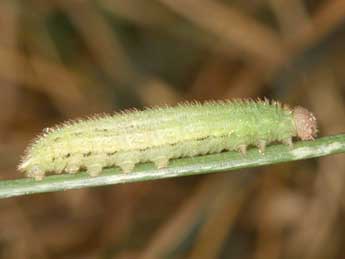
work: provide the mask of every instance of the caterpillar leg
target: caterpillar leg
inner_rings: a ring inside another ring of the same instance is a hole
[[[257,146],[259,150],[260,153],[264,154],[266,147],[266,141],[262,140],[259,140],[257,144]]]
[[[284,144],[288,145],[289,149],[292,149],[293,148],[293,144],[291,136],[290,138],[285,139],[281,142]]]
[[[154,159],[153,162],[158,169],[166,168],[167,167],[169,162],[169,158],[161,157]]]
[[[245,156],[247,152],[247,145],[243,144],[242,144],[238,146],[238,150],[241,154],[241,155]]]
[[[99,175],[101,172],[103,168],[103,166],[99,164],[94,164],[87,167],[87,172],[91,177],[95,177]]]
[[[36,166],[35,166],[31,168],[27,171],[26,175],[29,177],[32,177],[33,178],[37,181],[41,181],[43,179],[45,175],[45,171]]]
[[[74,174],[78,172],[79,170],[79,166],[78,166],[74,164],[72,164],[68,165],[65,169],[65,171],[71,174]]]
[[[65,169],[67,165],[67,162],[65,160],[61,159],[60,159],[56,161],[55,160],[54,167],[53,171],[57,174],[61,174]]]
[[[135,163],[131,162],[123,162],[117,165],[121,168],[121,169],[123,173],[127,173],[132,172],[135,166]]]
[[[83,155],[81,154],[73,154],[69,159],[69,160],[66,166],[65,171],[71,174],[73,174],[77,173],[80,169],[81,162],[83,158]]]

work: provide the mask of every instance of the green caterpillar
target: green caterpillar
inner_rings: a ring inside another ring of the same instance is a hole
[[[153,162],[157,168],[167,167],[170,159],[182,157],[190,157],[229,150],[237,150],[245,154],[248,145],[256,145],[262,153],[268,143],[277,141],[292,145],[292,138],[296,136],[303,140],[309,140],[316,137],[317,131],[316,119],[312,113],[301,107],[289,108],[280,104],[279,102],[264,100],[253,101],[249,100],[237,100],[233,101],[215,101],[203,103],[186,103],[171,107],[148,108],[142,111],[127,111],[117,114],[70,122],[46,131],[28,148],[18,170],[25,172],[27,176],[40,180],[48,173],[75,173],[81,170],[85,170],[92,176],[98,176],[104,167],[119,166],[124,173],[131,172],[136,164],[142,162]]]

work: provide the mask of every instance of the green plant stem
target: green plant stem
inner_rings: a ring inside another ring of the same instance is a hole
[[[248,150],[247,154],[243,156],[238,152],[226,152],[217,154],[172,160],[168,168],[157,170],[151,163],[142,164],[138,165],[133,172],[125,174],[120,172],[119,168],[113,168],[105,169],[101,175],[97,177],[90,177],[84,172],[76,174],[53,175],[45,178],[41,181],[37,181],[28,178],[15,180],[8,180],[0,181],[0,198],[4,198],[23,195],[83,188],[95,186],[102,186],[114,184],[134,182],[183,176],[201,174],[212,173],[260,166],[310,158],[345,152],[345,134],[332,136],[320,138],[314,141],[304,141],[296,142],[292,149],[285,145],[272,145],[267,148],[264,154],[259,153],[257,148],[252,148]]]

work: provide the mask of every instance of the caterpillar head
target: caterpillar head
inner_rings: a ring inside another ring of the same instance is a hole
[[[313,140],[317,135],[318,130],[317,127],[317,122],[315,117],[311,112],[304,108],[299,106],[298,106],[293,109],[293,116],[296,128],[297,134],[298,137],[303,140]]]

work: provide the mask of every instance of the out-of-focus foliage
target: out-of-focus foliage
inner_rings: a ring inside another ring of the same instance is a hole
[[[345,4],[344,0],[314,1],[292,0],[248,0],[244,1],[180,0],[1,0],[0,5],[0,125],[1,180],[21,177],[15,168],[26,145],[43,128],[65,120],[100,112],[109,112],[124,108],[176,103],[180,101],[267,96],[293,105],[300,104],[315,112],[321,126],[321,135],[328,135],[343,132],[345,127],[344,79],[345,55]],[[321,159],[259,168],[260,173],[246,172],[194,177],[39,195],[0,201],[0,258],[201,258],[343,258],[344,228],[345,160],[343,154]]]

